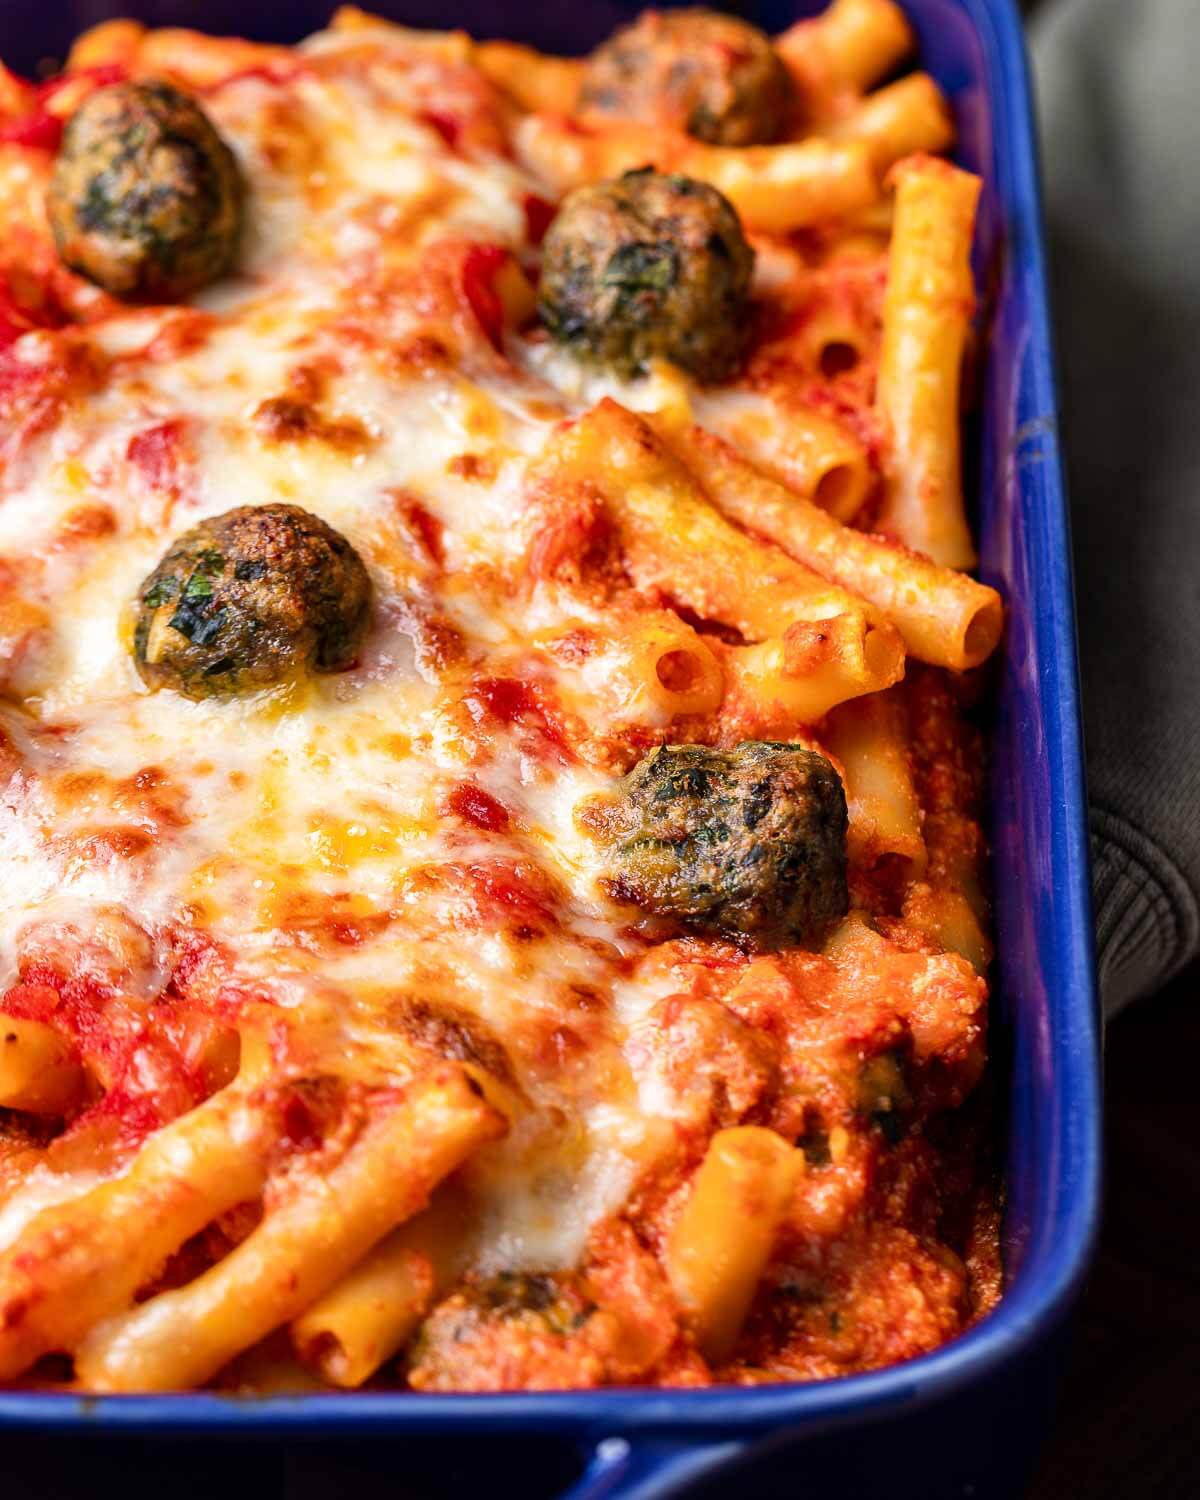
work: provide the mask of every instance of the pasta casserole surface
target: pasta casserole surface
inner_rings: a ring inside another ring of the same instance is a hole
[[[913,39],[893,0],[839,0],[777,38],[707,11],[648,12],[585,60],[389,24],[350,7],[294,49],[110,21],[81,36],[60,75],[38,85],[0,71],[0,1381],[98,1392],[396,1386],[435,1391],[814,1379],[886,1365],[937,1347],[983,1315],[999,1297],[998,1210],[986,1125],[987,908],[979,736],[968,715],[1004,623],[999,595],[976,581],[961,488],[959,392],[975,301],[968,261],[980,181],[943,160],[954,126],[935,83],[906,65]]]

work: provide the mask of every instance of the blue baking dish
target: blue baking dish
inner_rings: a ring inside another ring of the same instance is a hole
[[[648,1500],[734,1481],[748,1494],[886,1495],[892,1500],[1018,1494],[1048,1419],[1063,1323],[1086,1268],[1096,1229],[1100,1171],[1099,1023],[1093,963],[1083,769],[1068,527],[1058,445],[1052,350],[1047,315],[1035,144],[1021,26],[1011,0],[904,0],[920,38],[922,62],[952,98],[960,127],[960,161],[986,177],[978,263],[990,329],[977,442],[972,444],[984,577],[1002,591],[1010,609],[992,738],[992,825],[998,958],[993,1046],[1007,1138],[1006,1295],[998,1310],[958,1341],[903,1366],[835,1382],[683,1392],[646,1390],[461,1397],[378,1393],[239,1399],[213,1395],[92,1398],[0,1391],[0,1426],[91,1438],[354,1440],[354,1467],[360,1471],[375,1442],[380,1475],[439,1471],[454,1495],[481,1480],[512,1494],[566,1493],[573,1500]],[[74,33],[110,14],[133,13],[154,24],[191,24],[273,40],[292,40],[325,22],[326,0],[0,0],[0,56],[23,72],[62,54]],[[564,8],[482,0],[374,0],[373,7],[416,25],[464,25],[479,34],[513,36],[553,50],[583,51],[638,7],[605,0]],[[776,31],[819,4],[766,0],[746,7],[752,18]]]

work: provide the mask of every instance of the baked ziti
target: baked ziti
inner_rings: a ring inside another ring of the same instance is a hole
[[[959,393],[975,304],[969,256],[980,180],[946,161],[954,121],[893,0],[836,0],[778,37],[706,10],[646,12],[584,59],[391,24],[351,7],[294,48],[109,21],[80,36],[60,72],[42,83],[0,73],[0,1383],[96,1392],[397,1386],[432,1391],[804,1380],[869,1369],[933,1349],[983,1315],[1000,1293],[996,1192],[982,1107],[989,945],[979,737],[967,714],[1004,624],[1000,596],[977,581],[962,495]]]

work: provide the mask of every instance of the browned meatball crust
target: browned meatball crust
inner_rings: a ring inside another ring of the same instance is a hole
[[[235,158],[197,102],[164,81],[116,84],[96,91],[79,107],[67,125],[48,195],[47,212],[60,257],[69,267],[119,297],[133,301],[174,301],[222,276],[234,260],[242,224],[243,183]]]
[[[354,663],[368,623],[372,585],[354,546],[326,523],[295,505],[244,506],[204,521],[177,539],[139,589],[133,648],[136,668],[148,687],[173,689],[190,698],[228,697],[290,681],[306,673],[340,671]]]
[[[605,365],[623,377],[641,373],[653,357],[668,359],[705,381],[725,377],[737,362],[745,336],[747,303],[754,258],[732,205],[714,188],[679,174],[661,174],[647,168],[578,189],[566,198],[544,241],[539,311],[549,333],[584,361]]]
[[[649,10],[595,51],[587,63],[580,98],[581,111],[648,124],[672,126],[706,142],[734,147],[774,141],[781,132],[791,95],[790,77],[766,34],[740,19],[699,8],[661,12]]]
[[[688,928],[766,946],[817,941],[847,910],[846,853],[847,812],[843,786],[827,757],[798,744],[750,741],[725,750],[699,745],[664,745],[641,761],[618,786],[615,806],[603,810],[602,822],[615,837],[609,851],[610,872],[602,882],[613,897]]]

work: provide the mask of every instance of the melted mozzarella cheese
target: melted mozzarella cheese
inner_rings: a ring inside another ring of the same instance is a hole
[[[453,629],[474,675],[519,675],[531,640],[567,631],[587,616],[586,605],[519,587],[524,469],[561,415],[596,395],[544,353],[474,372],[397,366],[388,355],[415,326],[402,298],[389,303],[368,340],[341,333],[381,266],[448,235],[524,247],[523,196],[537,187],[506,160],[455,156],[411,109],[404,66],[334,67],[342,43],[325,39],[309,49],[327,67],[286,86],[248,77],[214,95],[212,112],[246,169],[253,208],[241,274],[197,299],[213,325],[168,359],[155,349],[176,315],[137,311],[96,324],[86,336],[106,372],[6,475],[0,514],[0,557],[38,561],[23,586],[49,621],[1,721],[23,759],[23,793],[0,804],[0,963],[11,978],[22,933],[66,902],[77,912],[117,905],[155,938],[184,922],[210,933],[233,954],[237,971],[296,1013],[333,1001],[345,1050],[387,1056],[388,1022],[380,995],[431,994],[469,1012],[505,1047],[523,1105],[506,1139],[486,1149],[467,1175],[478,1208],[470,1258],[483,1270],[566,1266],[578,1259],[590,1226],[622,1204],[642,1167],[661,1149],[672,1108],[659,1079],[638,1080],[624,1052],[627,1030],[653,1003],[626,974],[633,947],[597,884],[597,847],[575,822],[576,806],[610,779],[588,760],[548,753],[527,724],[491,725],[486,751],[468,734],[455,691],[422,659],[412,614],[435,613]],[[171,539],[209,515],[273,500],[300,504],[343,532],[366,560],[376,594],[371,636],[355,669],[284,692],[200,703],[143,688],[130,659],[132,601]],[[497,860],[532,862],[557,889],[553,928],[533,944],[470,912],[456,883],[421,877]],[[261,420],[262,403],[287,397],[300,372],[318,370],[322,417],[353,428],[346,443],[273,435]],[[98,832],[148,816],[128,808],[128,788],[151,770],[178,800],[134,855],[96,842]],[[537,671],[586,723],[612,710],[603,659],[583,673],[540,653]],[[0,1242],[44,1205],[83,1190],[90,1178],[37,1175],[0,1210]],[[397,496],[414,498],[442,530],[444,568],[432,575],[396,527]],[[446,797],[468,780],[508,810],[508,832],[471,829],[445,815]],[[140,435],[166,424],[179,435],[177,483],[139,473],[129,456]],[[88,505],[111,512],[113,527],[77,547],[59,545],[72,516]],[[313,909],[360,925],[354,942],[315,940],[303,925]],[[30,334],[18,357],[49,358],[50,335]],[[584,1056],[553,1064],[556,1027]],[[621,398],[649,405],[657,388],[646,381]],[[485,482],[456,459],[486,460]]]

